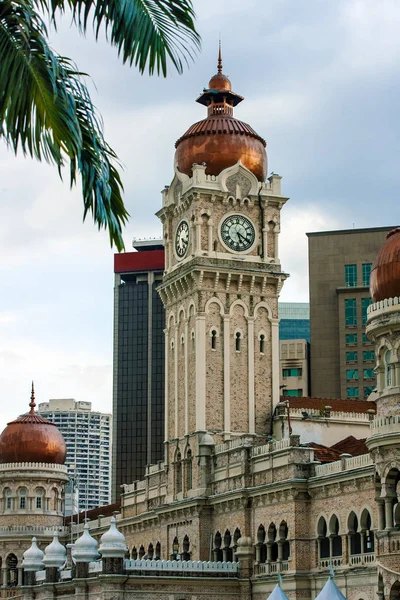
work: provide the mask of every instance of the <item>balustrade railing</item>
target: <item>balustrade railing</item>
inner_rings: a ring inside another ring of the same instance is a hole
[[[320,558],[318,561],[318,567],[324,569],[329,569],[329,568],[331,564],[333,568],[336,568],[342,566],[343,562],[343,561],[342,557],[333,557],[331,558]]]
[[[349,561],[351,566],[356,566],[367,565],[371,564],[375,562],[375,553],[364,553],[366,554],[352,555],[351,554],[350,559]]]
[[[255,575],[268,575],[275,574],[281,572],[285,572],[289,570],[289,561],[280,561],[282,562],[276,561],[278,562],[260,563],[255,566]]]
[[[174,576],[178,575],[185,576],[220,576],[227,577],[238,576],[239,570],[239,563],[235,562],[199,561],[174,561],[138,559],[139,560],[125,560],[125,569],[127,572],[145,575]]]

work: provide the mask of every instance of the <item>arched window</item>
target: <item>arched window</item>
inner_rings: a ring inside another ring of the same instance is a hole
[[[135,560],[138,558],[138,554],[136,546],[135,545],[132,549],[131,554],[132,559]]]
[[[221,546],[222,546],[222,538],[221,534],[218,530],[215,535],[214,542],[214,560],[217,561],[223,561],[223,554]]]
[[[186,457],[186,489],[188,490],[192,489],[193,485],[193,474],[192,453],[191,449],[188,449]]]
[[[179,554],[179,541],[177,537],[178,536],[175,536],[173,541],[172,548],[172,559],[176,560]]]
[[[38,509],[43,509],[44,507],[44,492],[43,488],[36,488],[35,493],[35,508]]]
[[[20,509],[26,509],[27,507],[27,500],[26,495],[27,497],[27,492],[26,488],[21,488],[18,490],[19,508]]]
[[[7,579],[7,587],[16,587],[18,582],[18,561],[17,557],[13,554],[9,554],[6,559]]]
[[[317,529],[319,544],[319,558],[321,559],[330,558],[330,548],[329,539],[327,536],[327,525],[325,519],[321,516],[318,522]]]
[[[361,554],[361,538],[359,530],[358,532],[359,526],[358,519],[355,513],[352,511],[349,516],[348,523],[348,529],[350,537],[350,555],[357,555]]]
[[[267,537],[268,537],[268,544],[270,545],[271,549],[271,560],[272,562],[276,562],[278,557],[278,545],[276,541],[277,534],[277,530],[275,525],[276,524],[272,523],[269,525]]]
[[[288,534],[288,527],[286,521],[282,521],[279,527],[279,542],[281,543],[282,547],[282,560],[286,561],[289,559],[290,553],[290,545],[288,539],[287,540]]]
[[[143,558],[145,554],[145,550],[143,545],[141,545],[139,549],[139,559],[143,559]]]
[[[223,542],[224,542],[223,553],[223,560],[227,562],[232,562],[233,558],[233,551],[231,547],[232,538],[229,530],[227,529],[225,532]]]
[[[265,350],[265,335],[263,334],[261,334],[259,339],[260,347],[260,354],[264,354]]]
[[[398,599],[400,596],[400,581],[396,581],[393,585],[390,591],[390,600],[398,600]]]
[[[181,493],[182,491],[182,457],[180,451],[178,451],[176,455],[175,468],[176,489],[176,493]]]
[[[258,561],[261,563],[265,563],[266,562],[267,554],[265,541],[266,535],[265,527],[262,525],[260,525],[257,532]]]
[[[237,332],[235,335],[235,344],[236,352],[240,352],[241,348],[241,336],[240,332]]]
[[[329,524],[330,536],[332,540],[332,557],[338,557],[342,556],[342,539],[339,533],[339,523],[338,519],[336,515],[332,515]]]
[[[237,561],[236,553],[238,542],[241,536],[241,532],[239,528],[236,528],[234,532],[233,539],[233,560],[236,561]]]
[[[59,509],[59,493],[57,489],[55,488],[53,488],[53,509],[54,511],[58,511]]]
[[[155,560],[160,560],[161,558],[161,545],[159,541],[156,543],[155,552]]]
[[[154,556],[154,548],[152,543],[150,543],[148,547],[147,556],[147,558],[152,560]]]
[[[4,491],[4,506],[5,510],[10,510],[12,507],[12,498],[11,489],[9,488],[5,488]]]
[[[188,536],[186,534],[183,539],[182,550],[182,560],[190,560],[190,541]]]
[[[369,553],[374,552],[375,548],[374,547],[374,534],[371,530],[372,522],[370,514],[368,510],[364,509],[361,515],[360,520],[361,531],[364,533],[363,550],[364,553]]]
[[[216,350],[217,346],[217,332],[214,328],[211,332],[211,348],[212,350]]]
[[[392,374],[391,355],[391,351],[387,349],[384,355],[385,375],[385,387],[391,387],[392,385]]]

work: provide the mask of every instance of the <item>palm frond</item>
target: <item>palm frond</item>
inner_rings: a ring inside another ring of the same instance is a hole
[[[101,124],[82,78],[76,67],[69,59],[56,55],[49,46],[46,39],[47,33],[45,25],[29,0],[1,0],[0,8],[0,134],[17,154],[20,149],[25,154],[57,164],[60,175],[67,158],[70,163],[70,185],[76,184],[78,172],[81,176],[84,205],[84,219],[89,211],[99,227],[108,228],[111,244],[115,243],[119,251],[123,249],[122,226],[127,220],[128,214],[123,204],[122,195],[123,188],[119,174],[115,166],[116,155],[104,140]]]
[[[33,0],[36,4],[49,11],[52,21],[56,22],[57,11],[65,12],[67,8],[71,10],[75,21],[82,31],[86,31],[90,19],[98,38],[101,27],[104,26],[106,34],[124,61],[136,65],[142,74],[148,69],[148,73],[167,74],[167,61],[170,60],[180,74],[183,69],[184,63],[188,64],[200,46],[200,37],[195,28],[194,20],[195,16],[191,0]]]

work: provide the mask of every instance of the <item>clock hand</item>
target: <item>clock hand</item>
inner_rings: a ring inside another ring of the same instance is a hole
[[[238,237],[242,239],[243,241],[247,241],[245,237],[240,233],[239,232],[238,230],[237,233]]]

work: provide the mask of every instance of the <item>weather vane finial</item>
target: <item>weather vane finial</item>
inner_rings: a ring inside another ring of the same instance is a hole
[[[35,398],[34,383],[32,380],[31,398],[31,402],[29,403],[30,409],[31,407],[30,413],[33,414],[34,412],[34,408],[36,407]]]
[[[218,66],[217,64],[218,73],[222,73],[222,68],[223,68],[222,64],[222,60],[221,43],[221,35],[220,33],[219,39],[219,43],[218,62]]]

